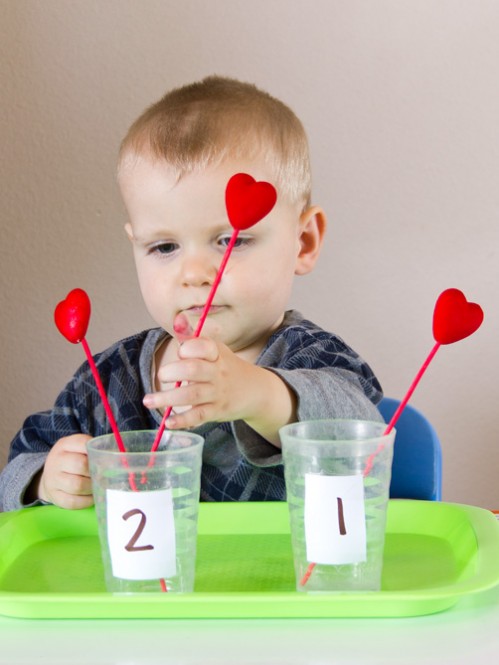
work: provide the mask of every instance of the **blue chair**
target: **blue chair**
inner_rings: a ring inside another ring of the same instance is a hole
[[[440,441],[433,427],[423,414],[407,403],[395,425],[396,433],[390,490],[390,498],[406,498],[426,500],[441,500],[442,490],[442,457]],[[400,401],[392,398],[384,398],[377,406],[383,418],[388,423],[399,406]]]

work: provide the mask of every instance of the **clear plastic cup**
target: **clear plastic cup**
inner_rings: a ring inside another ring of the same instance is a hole
[[[177,592],[192,592],[194,587],[197,530],[203,438],[193,433],[178,431],[164,433],[157,451],[150,453],[158,432],[146,430],[120,433],[127,453],[120,452],[113,434],[94,438],[87,443],[90,470],[107,590],[114,593]]]
[[[317,420],[290,424],[280,429],[297,590],[304,592],[360,591],[380,589],[388,502],[395,429],[385,436],[386,424],[377,422],[354,420]]]

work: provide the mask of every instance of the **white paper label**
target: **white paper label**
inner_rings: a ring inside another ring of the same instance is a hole
[[[305,474],[305,532],[307,561],[322,564],[347,564],[366,561],[366,531],[363,481],[362,475],[344,476],[332,476],[313,474]]]
[[[176,549],[172,493],[171,489],[141,492],[106,489],[107,511],[107,529],[113,576],[124,579],[137,580],[158,579],[176,575]]]

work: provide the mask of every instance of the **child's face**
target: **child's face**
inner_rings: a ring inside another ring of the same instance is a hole
[[[228,221],[225,205],[225,188],[230,177],[239,171],[249,173],[257,180],[272,180],[259,163],[227,162],[217,167],[185,176],[176,184],[167,163],[142,157],[127,162],[120,172],[119,183],[130,221],[126,228],[132,243],[140,286],[147,309],[157,324],[173,335],[175,318],[182,312],[195,329],[233,230]],[[294,274],[308,272],[300,264],[301,235],[300,208],[279,199],[279,191],[277,203],[268,216],[246,231],[241,231],[225,270],[203,329],[203,335],[222,342],[241,355],[254,358],[263,347],[270,334],[280,325],[290,296]]]

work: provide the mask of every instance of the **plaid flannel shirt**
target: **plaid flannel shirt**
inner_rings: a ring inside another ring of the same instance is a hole
[[[278,374],[296,394],[298,420],[322,418],[354,418],[381,420],[375,405],[382,397],[381,388],[369,366],[337,336],[323,330],[294,311],[288,311],[282,325],[270,338],[255,363]],[[77,433],[97,436],[112,432],[89,366],[86,361],[77,371],[58,397],[53,408],[28,417],[11,444],[8,464],[0,475],[0,506],[3,511],[24,507],[23,495],[36,473],[42,468],[51,447],[62,437]],[[242,421],[206,424],[193,430],[205,438],[201,484],[201,501],[257,501],[286,499],[281,451],[265,440]],[[152,390],[152,369],[155,350],[168,334],[157,328],[136,334],[116,343],[94,358],[120,431],[156,429],[161,421],[161,413],[143,407],[142,396]]]

